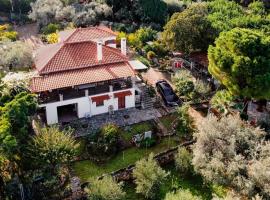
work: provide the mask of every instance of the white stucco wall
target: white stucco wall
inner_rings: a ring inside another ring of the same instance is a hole
[[[132,92],[132,95],[128,96],[125,97],[126,108],[130,108],[135,107],[135,90],[136,89],[132,88],[130,89],[124,90],[106,93],[90,96],[73,99],[61,101],[45,104],[39,105],[39,107],[44,107],[46,108],[46,112],[47,122],[48,125],[58,123],[58,120],[57,107],[67,105],[73,104],[77,104],[78,106],[78,113],[77,113],[79,118],[83,118],[89,115],[92,117],[99,114],[106,113],[109,111],[109,106],[111,106],[112,105],[115,111],[118,110],[118,98],[114,98],[114,93],[122,92],[124,91],[128,91],[128,90]],[[104,101],[104,105],[103,106],[99,106],[97,107],[95,102],[92,102],[91,98],[96,96],[107,95],[107,93],[110,97],[110,99]]]

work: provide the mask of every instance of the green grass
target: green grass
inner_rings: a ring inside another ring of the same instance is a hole
[[[203,181],[202,177],[198,175],[193,175],[181,176],[181,174],[175,170],[174,166],[172,165],[166,167],[165,170],[170,172],[170,174],[163,184],[162,185],[160,189],[159,199],[164,199],[167,193],[181,188],[182,189],[186,190],[186,189],[190,190],[192,194],[200,197],[204,200],[211,200],[212,198],[212,193],[216,193],[216,191],[210,186],[204,184]],[[125,199],[128,200],[147,200],[141,195],[136,193],[135,188],[136,188],[135,184],[131,183],[127,183],[124,185],[124,189],[126,193],[126,195]],[[225,193],[224,192],[222,196],[224,196]]]
[[[177,113],[172,113],[174,114],[171,114],[164,116],[158,119],[160,120],[160,121],[167,130],[171,130],[173,123],[177,118],[178,117]]]
[[[128,142],[131,141],[132,137],[137,134],[141,134],[147,131],[153,130],[153,125],[152,123],[148,121],[149,122],[144,122],[136,124],[130,126],[130,130],[125,131],[124,129],[121,133],[121,136],[124,140]]]
[[[91,180],[91,179],[102,175],[102,174],[109,173],[116,170],[123,168],[135,163],[138,160],[148,155],[152,152],[155,154],[166,150],[172,147],[174,147],[178,145],[176,138],[172,137],[170,138],[164,138],[161,142],[161,143],[153,147],[148,149],[144,149],[133,147],[123,151],[118,154],[113,158],[106,163],[101,165],[96,164],[93,162],[89,160],[81,161],[74,162],[72,165],[72,169],[74,170],[75,175],[79,177],[81,180],[83,182]]]

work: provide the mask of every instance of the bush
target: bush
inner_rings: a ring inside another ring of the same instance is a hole
[[[143,159],[139,161],[136,162],[134,172],[133,170],[133,175],[135,179],[136,187],[136,192],[141,194],[150,199],[154,199],[159,196],[158,195],[160,186],[168,175],[168,173],[161,168],[154,159],[152,152],[147,159]]]
[[[109,143],[114,142],[118,139],[119,135],[119,127],[117,125],[109,123],[109,124],[104,125],[101,129],[101,133],[105,140],[109,142]]]
[[[152,60],[155,56],[156,58],[156,56],[155,52],[151,51],[150,50],[147,54],[147,59],[150,60]]]
[[[88,194],[90,200],[117,200],[124,199],[125,195],[125,192],[123,192],[121,183],[119,184],[110,176],[105,176],[104,178],[100,180],[96,179],[91,183],[90,187],[86,190]]]
[[[194,79],[190,72],[186,70],[181,70],[177,72],[177,74],[173,77],[173,81],[175,85],[177,94],[180,96],[184,96],[187,100],[190,100],[192,97],[195,87],[194,83]]]
[[[172,192],[166,194],[165,200],[201,200],[201,198],[197,196],[195,196],[188,190],[181,189],[179,190],[178,191],[174,193]]]
[[[211,88],[209,84],[205,83],[205,82],[200,80],[196,80],[195,84],[195,88],[194,89],[196,93],[205,98],[206,97],[208,96],[211,91]]]
[[[148,148],[153,146],[157,143],[156,142],[154,138],[146,138],[140,142],[140,147],[143,148]]]
[[[179,116],[179,123],[177,128],[178,128],[180,132],[186,134],[184,135],[189,135],[194,132],[193,121],[194,120],[190,117],[188,112],[189,106],[188,104],[185,104],[178,108],[177,112]]]
[[[179,173],[180,171],[181,173],[186,174],[191,171],[192,167],[191,163],[192,161],[192,156],[190,152],[184,147],[179,147],[178,150],[177,154],[175,156],[175,164],[178,171],[179,169]]]
[[[46,26],[42,28],[41,32],[46,35],[50,34],[55,33],[60,30],[60,25],[59,24],[55,24],[51,23]]]
[[[47,35],[46,39],[47,37],[47,42],[50,44],[58,43],[59,37],[58,33],[52,33],[48,35]]]

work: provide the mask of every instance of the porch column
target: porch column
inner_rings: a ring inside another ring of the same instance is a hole
[[[89,95],[89,90],[87,90],[89,89],[85,90],[85,96],[88,97]]]
[[[63,101],[63,94],[59,94],[59,97],[60,101]]]
[[[113,92],[113,86],[111,85],[109,85],[109,91],[112,92]]]
[[[47,124],[49,125],[58,123],[58,119],[57,106],[49,105],[47,105],[46,108],[46,114]]]

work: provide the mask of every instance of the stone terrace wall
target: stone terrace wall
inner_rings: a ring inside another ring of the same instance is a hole
[[[178,147],[188,146],[194,143],[195,142],[193,139],[192,141],[186,142],[178,146],[165,151],[158,154],[154,156],[154,158],[158,163],[160,166],[164,166],[174,161],[174,156],[177,151]],[[127,167],[120,169],[109,174],[110,175],[115,178],[115,180],[119,182],[122,181],[129,181],[134,179],[133,175],[133,171],[135,167],[135,165],[131,165]],[[101,176],[97,179],[101,179],[107,174]]]

